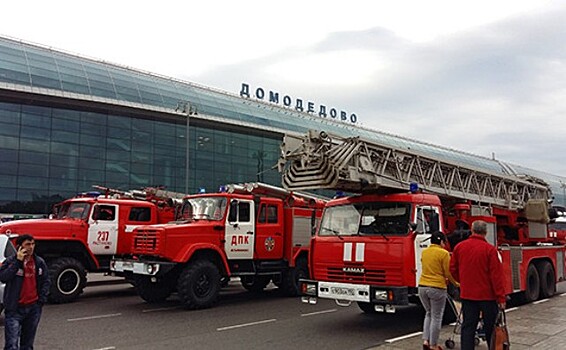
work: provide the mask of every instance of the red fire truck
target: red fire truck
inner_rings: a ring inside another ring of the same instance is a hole
[[[565,232],[556,227],[549,229],[557,210],[549,210],[550,190],[541,180],[526,176],[506,175],[447,161],[406,147],[397,147],[365,141],[358,137],[348,138],[333,137],[323,132],[311,131],[302,138],[286,135],[279,166],[285,187],[290,190],[329,189],[348,191],[357,194],[333,199],[328,202],[316,234],[311,243],[310,268],[312,279],[301,280],[302,301],[308,303],[316,303],[318,298],[334,299],[338,304],[347,306],[355,301],[365,313],[386,312],[393,313],[398,306],[418,302],[417,287],[421,270],[420,261],[421,253],[430,243],[430,233],[438,229],[447,234],[452,245],[469,235],[471,223],[480,218],[488,223],[488,241],[497,247],[503,260],[507,293],[519,295],[528,302],[555,294],[556,283],[565,279]]]
[[[51,219],[34,219],[13,221],[0,224],[0,234],[32,234],[36,241],[36,252],[46,260],[52,282],[49,300],[54,303],[63,303],[75,300],[82,292],[86,284],[86,271],[97,272],[107,272],[112,255],[130,251],[132,229],[140,225],[162,223],[173,221],[175,217],[175,206],[180,203],[185,194],[174,193],[157,188],[149,187],[142,190],[120,191],[94,185],[105,194],[96,191],[81,194],[74,198],[66,200],[56,205]]]
[[[218,297],[222,281],[237,276],[245,288],[251,291],[262,291],[271,281],[289,294],[298,295],[298,278],[308,278],[308,262],[309,244],[314,225],[321,215],[325,201],[317,197],[289,191],[261,183],[250,184],[228,186],[228,190],[217,193],[192,195],[185,198],[181,216],[176,223],[138,227],[133,231],[133,248],[129,256],[117,257],[112,260],[111,270],[120,273],[125,273],[133,279],[138,295],[148,302],[162,301],[176,290],[183,304],[190,310],[211,307]]]

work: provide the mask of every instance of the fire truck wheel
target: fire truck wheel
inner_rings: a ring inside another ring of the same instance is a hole
[[[526,281],[526,289],[523,293],[523,298],[525,302],[531,302],[539,299],[540,291],[540,281],[538,272],[536,268],[533,264],[529,264],[527,272]]]
[[[189,309],[201,309],[211,307],[217,300],[221,286],[221,276],[218,267],[210,261],[204,260],[198,260],[187,265],[180,275],[177,285],[177,290],[182,303]]]
[[[369,314],[376,314],[378,313],[375,309],[374,305],[372,303],[362,302],[357,302],[357,303],[359,307],[364,313]]]
[[[257,275],[253,276],[241,276],[241,283],[243,287],[247,290],[251,292],[257,293],[262,292],[267,285],[268,285],[271,280],[271,276]]]
[[[455,341],[450,339],[449,339],[445,341],[445,344],[446,348],[450,349],[454,349],[455,347]]]
[[[53,303],[65,303],[73,301],[82,293],[87,281],[85,268],[79,261],[73,258],[65,257],[53,260],[48,264],[49,274],[52,282],[50,290],[49,301]]]
[[[538,266],[538,271],[540,279],[540,294],[542,298],[546,298],[550,297],[555,294],[556,288],[555,272],[550,262],[546,261],[542,261]]]
[[[175,285],[170,281],[166,279],[162,279],[157,282],[152,282],[150,276],[141,276],[135,275],[133,279],[135,288],[139,296],[144,300],[149,303],[154,303],[163,301],[169,297],[173,293]]]
[[[308,279],[309,275],[308,264],[306,259],[298,259],[295,267],[290,269],[284,274],[282,284],[283,291],[286,295],[291,296],[296,296],[300,295],[299,284],[299,279]]]

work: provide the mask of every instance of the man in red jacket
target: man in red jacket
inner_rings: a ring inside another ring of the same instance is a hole
[[[462,300],[463,323],[461,329],[461,350],[473,350],[475,334],[480,317],[480,312],[482,313],[487,342],[489,345],[497,314],[499,309],[505,309],[505,303],[506,299],[501,259],[497,249],[486,240],[487,228],[486,222],[479,220],[472,223],[472,234],[468,239],[457,244],[453,251],[450,266],[451,275],[460,283],[460,296]]]

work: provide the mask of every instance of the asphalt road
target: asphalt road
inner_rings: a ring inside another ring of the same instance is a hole
[[[302,304],[299,298],[282,297],[274,287],[258,295],[247,292],[235,280],[223,291],[218,304],[211,309],[191,311],[180,307],[175,296],[161,304],[148,304],[139,298],[130,284],[105,284],[104,279],[95,286],[87,287],[84,294],[74,303],[58,305],[46,305],[36,340],[35,349],[71,349],[100,350],[127,349],[267,349],[368,349],[394,338],[401,337],[420,331],[423,314],[419,308],[413,306],[400,309],[394,314],[365,315],[354,305],[346,308],[337,306],[334,302],[322,300],[316,305]],[[3,316],[0,316],[0,339],[3,343]],[[558,293],[566,292],[566,282],[558,285]]]
[[[322,348],[326,350],[339,349],[366,349],[381,343],[385,340],[418,331],[421,326],[422,315],[417,307],[402,308],[396,314],[364,315],[355,304],[347,308],[338,306],[330,301],[322,301],[315,305],[301,304],[300,299],[280,296],[276,289],[270,289],[257,296],[246,291],[235,280],[221,294],[220,301],[214,308],[193,311],[180,308],[174,295],[166,302],[158,304],[147,304],[136,295],[134,289],[128,284],[89,286],[79,300],[71,304],[45,305],[35,345],[35,349],[86,349],[90,350],[133,349],[172,349],[179,348],[202,349],[276,349]],[[3,315],[0,320],[3,330]]]

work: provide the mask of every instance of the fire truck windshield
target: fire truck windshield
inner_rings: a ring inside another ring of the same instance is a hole
[[[554,223],[550,223],[549,226],[550,229],[557,230],[566,231],[566,220],[562,221],[560,221],[556,220]]]
[[[337,235],[341,236],[364,235],[404,235],[408,233],[410,213],[410,205],[406,203],[386,202],[379,203],[357,203],[326,208],[320,226],[319,235],[324,236]]]
[[[219,221],[223,219],[227,204],[226,198],[222,197],[199,197],[197,198],[191,198],[185,201],[183,206],[181,219],[187,220],[194,219],[202,219]]]
[[[58,212],[57,218],[61,219],[64,218],[71,218],[85,220],[87,219],[89,214],[91,205],[89,203],[81,202],[72,202],[70,203],[66,203],[62,205]]]

